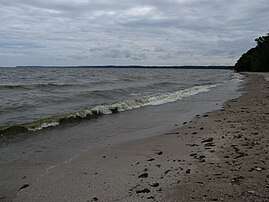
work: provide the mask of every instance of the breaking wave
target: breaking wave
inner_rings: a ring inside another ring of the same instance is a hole
[[[99,105],[87,108],[79,111],[63,114],[58,115],[35,121],[28,123],[18,125],[4,126],[0,127],[0,135],[2,136],[6,134],[12,134],[20,132],[33,131],[37,131],[46,128],[53,127],[59,125],[63,123],[71,122],[77,120],[96,118],[97,116],[115,113],[139,108],[149,106],[160,105],[177,101],[190,96],[198,94],[204,92],[208,92],[212,88],[216,87],[220,84],[214,84],[216,85],[211,85],[195,86],[190,88],[169,93],[165,93],[152,96],[146,96],[139,98],[133,99],[129,99],[118,102]]]

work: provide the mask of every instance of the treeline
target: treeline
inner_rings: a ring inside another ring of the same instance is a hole
[[[269,34],[268,32],[267,36],[262,36],[254,40],[257,42],[257,46],[254,48],[252,48],[242,55],[239,59],[235,65],[235,70],[239,72],[241,71],[260,72],[269,72]]]

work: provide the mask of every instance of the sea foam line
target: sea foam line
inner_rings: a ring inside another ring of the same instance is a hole
[[[212,88],[219,86],[221,84],[214,84],[216,85],[211,85],[195,86],[190,88],[168,93],[159,94],[159,95],[140,97],[142,98],[130,99],[126,100],[115,103],[104,104],[95,106],[79,111],[66,114],[58,115],[29,123],[23,124],[19,126],[22,130],[37,131],[42,129],[56,126],[68,121],[84,119],[89,118],[96,116],[110,114],[140,108],[148,106],[153,106],[160,105],[177,101],[187,97],[195,95],[200,93],[207,92]],[[12,126],[7,128],[9,129],[15,126]],[[18,129],[18,125],[14,127]],[[2,129],[1,133],[4,133]]]
[[[83,118],[88,117],[94,115],[103,115],[135,109],[148,106],[153,106],[160,105],[177,101],[190,96],[198,94],[198,93],[207,92],[212,88],[216,87],[220,84],[214,84],[216,85],[211,85],[197,86],[190,88],[174,92],[161,94],[159,95],[151,96],[147,96],[139,98],[126,100],[117,103],[98,105],[91,108],[80,111],[69,115],[67,118]],[[52,123],[47,123],[43,125],[40,127],[32,129],[30,130],[39,130],[45,127],[51,126],[55,126],[61,123],[57,122],[54,122]]]

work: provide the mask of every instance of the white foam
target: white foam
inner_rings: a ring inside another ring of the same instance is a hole
[[[216,84],[214,85],[209,85],[197,86],[190,88],[169,93],[160,94],[152,96],[147,96],[139,98],[126,100],[117,103],[98,105],[88,109],[73,113],[70,114],[65,117],[68,118],[84,118],[88,116],[103,114],[106,115],[106,114],[110,114],[117,111],[117,112],[121,112],[148,106],[153,106],[160,105],[177,101],[190,96],[198,94],[203,92],[207,92],[212,88],[216,87],[220,84]],[[44,122],[41,126],[34,128],[29,128],[29,130],[34,131],[41,130],[41,129],[55,126],[59,125],[59,120],[50,123]]]
[[[35,128],[30,128],[27,130],[33,131],[37,131],[45,128],[52,127],[59,125],[59,122],[53,122],[49,123],[44,123],[40,126]]]
[[[242,82],[243,81],[245,76],[239,73],[233,72],[232,74],[231,72],[230,79],[240,81],[238,82]]]
[[[99,105],[87,110],[89,112],[85,112],[85,114],[92,114],[92,110],[93,111],[97,112],[97,114],[110,114],[115,110],[120,111],[118,112],[134,109],[143,107],[148,106],[160,105],[172,102],[174,102],[193,95],[204,92],[208,92],[210,89],[218,86],[218,84],[214,85],[212,85],[196,86],[191,88],[178,91],[170,93],[166,93],[158,95],[152,96],[148,96],[131,100],[126,100],[116,103],[103,105]]]

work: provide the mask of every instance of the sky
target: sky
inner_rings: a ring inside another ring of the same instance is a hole
[[[243,53],[256,45],[254,39],[269,32],[269,5],[268,0],[257,0],[253,1],[247,0],[0,0],[0,66],[35,65],[158,65],[233,65]]]

